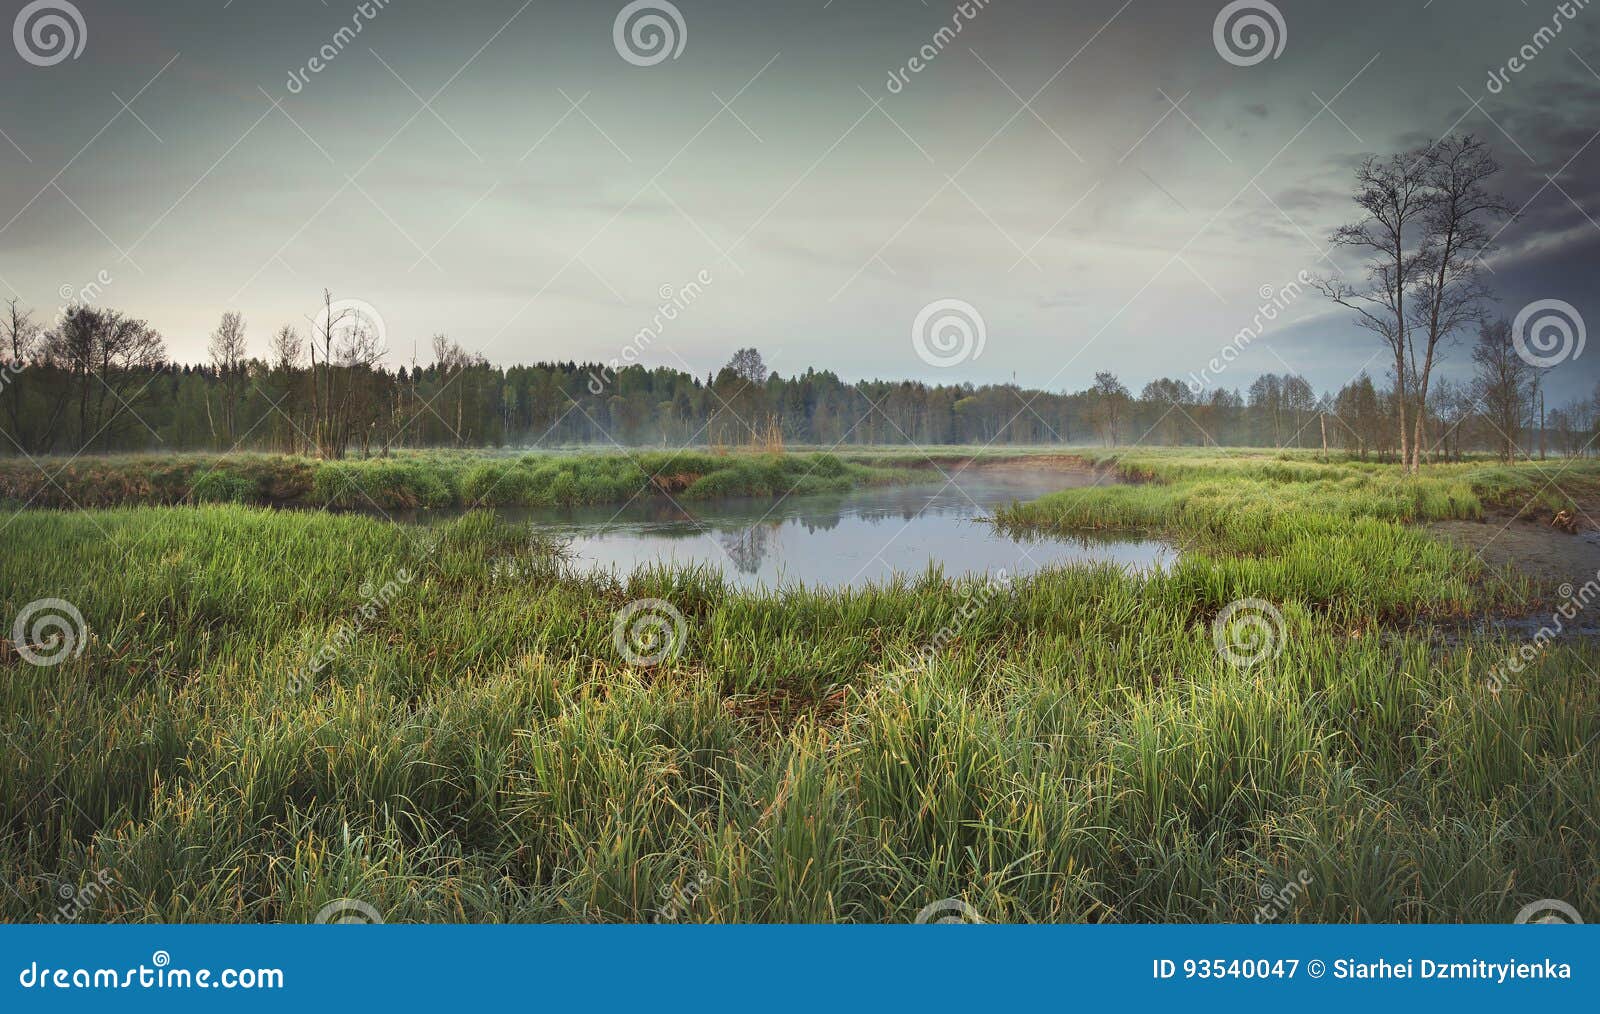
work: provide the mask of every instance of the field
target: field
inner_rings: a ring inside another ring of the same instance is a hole
[[[140,486],[136,458],[85,463],[53,493],[28,488],[13,465],[0,489],[18,503],[67,495],[84,510],[23,510],[6,524],[0,595],[6,621],[40,598],[72,602],[90,631],[54,665],[31,665],[20,642],[3,646],[0,723],[9,760],[0,767],[0,919],[48,921],[81,885],[102,881],[84,920],[306,922],[334,899],[361,899],[391,921],[911,921],[929,903],[960,898],[988,921],[1510,921],[1527,902],[1548,897],[1600,912],[1600,643],[1580,636],[1538,642],[1483,625],[1487,616],[1550,618],[1563,599],[1550,583],[1486,565],[1420,527],[1427,520],[1527,517],[1539,523],[1600,487],[1595,463],[1440,464],[1407,481],[1392,466],[1281,453],[1140,452],[1081,455],[1136,482],[1055,494],[1008,510],[997,522],[1022,535],[1113,528],[1162,532],[1185,549],[1171,569],[1138,576],[1105,566],[1064,568],[1000,585],[927,578],[872,590],[758,595],[730,590],[715,572],[654,570],[620,581],[570,573],[555,547],[480,511],[429,529],[430,538],[371,514],[271,510],[251,503],[608,502],[642,494],[780,493],[795,480],[843,485],[905,478],[918,458],[719,455],[502,459],[441,454],[333,467],[276,458],[228,465],[234,503],[173,505],[209,464],[180,458]],[[666,600],[685,618],[681,637],[657,665],[630,661],[612,637],[619,612],[641,599]]]

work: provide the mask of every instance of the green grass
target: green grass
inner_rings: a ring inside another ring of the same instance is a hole
[[[665,495],[690,500],[729,495],[761,496],[846,490],[859,485],[896,482],[937,474],[907,459],[868,465],[829,453],[777,454],[746,452],[645,451],[634,453],[612,453],[495,455],[481,452],[403,452],[391,457],[330,461],[274,455],[204,455],[87,457],[63,460],[0,460],[0,501],[40,507],[77,508],[222,502],[387,511],[419,508],[530,507],[623,503],[637,496]]]
[[[1170,452],[1123,456],[1119,464],[1146,484],[1065,492],[1009,511],[1005,523],[1041,534],[1085,527],[1152,527],[1192,545],[1171,570],[1140,577],[1094,565],[1050,571],[987,594],[939,577],[860,591],[748,595],[706,571],[645,571],[624,580],[573,575],[553,548],[477,513],[421,533],[366,516],[270,511],[236,505],[25,513],[12,520],[0,564],[0,620],[47,596],[76,603],[92,632],[80,657],[38,668],[5,651],[0,716],[8,757],[0,769],[0,919],[49,919],[59,886],[108,869],[116,878],[86,920],[304,921],[334,898],[363,898],[392,921],[643,920],[704,873],[683,921],[906,921],[935,899],[963,897],[991,921],[1253,920],[1266,886],[1311,878],[1284,921],[1508,921],[1529,900],[1560,897],[1584,912],[1600,911],[1600,771],[1591,760],[1600,725],[1600,649],[1583,642],[1554,645],[1497,694],[1485,682],[1512,644],[1473,633],[1440,642],[1430,624],[1506,608],[1512,591],[1406,521],[1475,515],[1546,479],[1533,467],[1450,466],[1413,483],[1380,466]],[[641,598],[667,599],[686,619],[682,652],[654,669],[629,664],[612,645],[616,611]],[[1281,655],[1238,669],[1216,651],[1211,622],[1230,601],[1266,598],[1282,613]],[[793,474],[794,465],[753,459],[739,489]],[[330,640],[347,645],[314,674],[306,664]],[[944,644],[931,665],[913,664],[922,645]]]

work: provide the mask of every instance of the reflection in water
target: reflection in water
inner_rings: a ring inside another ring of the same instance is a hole
[[[502,509],[505,519],[529,523],[543,532],[566,539],[575,565],[624,573],[655,563],[712,566],[722,571],[732,584],[757,590],[802,584],[811,587],[853,587],[922,574],[933,566],[950,575],[1005,572],[1013,577],[1068,562],[1108,562],[1138,570],[1162,567],[1174,558],[1170,547],[1159,541],[1126,538],[1018,539],[996,530],[988,520],[995,508],[1064,488],[1094,484],[1090,473],[1043,469],[1035,470],[988,470],[963,473],[956,484],[936,483],[801,496],[673,502],[664,497],[641,498],[622,508]]]
[[[724,550],[738,571],[745,574],[758,574],[771,551],[775,529],[780,526],[779,522],[758,524],[739,530],[720,533],[718,537]]]

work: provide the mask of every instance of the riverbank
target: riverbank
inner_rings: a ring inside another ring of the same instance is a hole
[[[9,459],[0,462],[0,501],[33,507],[76,508],[221,503],[385,511],[423,508],[534,507],[623,503],[640,496],[668,496],[689,501],[724,496],[764,496],[844,490],[864,485],[907,482],[936,475],[926,463],[869,464],[828,453],[777,454],[676,451],[499,455],[480,452],[405,452],[392,457],[333,461],[274,455],[203,455],[84,457],[64,462]]]

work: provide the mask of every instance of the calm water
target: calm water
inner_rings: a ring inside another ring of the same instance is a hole
[[[1169,545],[1155,540],[1112,538],[1014,541],[986,521],[997,507],[1068,487],[1094,484],[1095,477],[1087,473],[1042,469],[1030,471],[994,470],[966,473],[947,489],[943,483],[857,490],[850,493],[792,496],[775,503],[771,498],[743,498],[673,504],[661,497],[641,498],[620,511],[614,506],[560,509],[501,509],[501,516],[568,540],[574,565],[626,572],[651,563],[704,564],[720,568],[733,584],[766,590],[801,583],[811,587],[854,587],[892,579],[896,574],[917,577],[935,563],[948,575],[1004,572],[1016,576],[1063,563],[1104,560],[1136,569],[1160,568],[1174,557]]]

